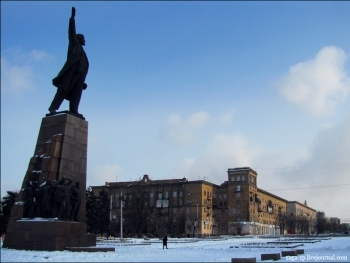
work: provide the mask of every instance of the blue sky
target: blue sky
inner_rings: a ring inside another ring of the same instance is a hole
[[[350,164],[350,79],[349,46],[350,2],[293,2],[177,1],[173,2],[147,1],[123,2],[77,1],[29,2],[1,1],[1,197],[8,190],[19,190],[34,149],[41,120],[45,115],[55,93],[51,80],[56,76],[65,61],[68,43],[67,32],[71,8],[75,6],[77,32],[85,34],[86,50],[90,64],[87,80],[88,88],[84,91],[79,109],[89,123],[88,168],[88,185],[101,185],[108,181],[122,181],[137,180],[147,173],[152,179],[185,178],[191,180],[203,179],[219,185],[227,179],[227,168],[249,166],[258,172],[258,187],[290,200],[308,202],[309,206],[350,222],[349,198],[350,182],[349,176]],[[67,110],[69,104],[65,101],[59,110]]]

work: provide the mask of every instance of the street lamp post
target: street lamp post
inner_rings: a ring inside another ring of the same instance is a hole
[[[122,243],[123,233],[123,206],[122,193],[122,189],[132,185],[133,184],[129,184],[129,185],[122,187],[117,186],[120,188],[120,240]]]
[[[198,213],[198,208],[199,204],[197,204],[197,218],[196,231],[196,236],[198,239],[198,233],[199,223],[198,220],[199,222]]]

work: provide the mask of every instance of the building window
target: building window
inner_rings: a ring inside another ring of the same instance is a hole
[[[191,195],[190,191],[188,189],[187,194],[187,195]]]
[[[222,199],[222,194],[219,194],[219,199]]]
[[[227,195],[225,193],[223,196],[223,199],[227,199]]]
[[[180,197],[182,197],[182,191],[180,191],[179,194]]]
[[[221,226],[221,230],[225,230],[225,226]]]
[[[239,200],[237,200],[237,206],[239,207],[241,205],[241,201]]]
[[[177,192],[173,192],[173,197],[177,197]]]
[[[227,206],[227,202],[222,203],[225,205],[223,206]]]
[[[153,198],[154,196],[154,192],[150,192],[150,198]]]
[[[165,199],[168,199],[169,197],[169,193],[167,192],[165,192]]]
[[[240,182],[240,176],[237,176],[237,182]]]
[[[173,213],[176,213],[177,209],[178,208],[173,208]]]
[[[246,176],[242,175],[242,182],[245,182],[245,177]]]
[[[231,178],[232,183],[233,182],[235,181],[235,177],[233,175]]]
[[[222,206],[224,204],[221,202],[219,202],[219,206]]]
[[[204,191],[204,196],[206,196],[206,191]]]
[[[190,213],[191,212],[191,208],[189,207],[187,207],[187,213]]]
[[[178,204],[177,203],[176,199],[174,199],[173,202],[174,205]]]

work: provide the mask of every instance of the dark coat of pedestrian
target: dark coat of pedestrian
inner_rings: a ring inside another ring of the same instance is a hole
[[[167,241],[168,239],[166,235],[165,236],[163,239],[163,250],[165,246],[167,250],[168,249],[167,246]]]

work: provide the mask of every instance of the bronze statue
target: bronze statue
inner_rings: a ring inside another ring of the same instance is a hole
[[[70,202],[69,195],[69,191],[68,187],[72,182],[72,180],[65,176],[63,176],[59,181],[56,188],[54,193],[53,200],[56,204],[57,210],[57,216],[59,220],[69,220],[69,215],[71,207]]]
[[[73,6],[72,9],[71,16],[69,20],[69,31],[68,29],[69,43],[67,56],[67,60],[60,72],[52,81],[53,85],[58,88],[56,94],[49,108],[50,113],[52,114],[56,113],[64,99],[70,100],[69,107],[69,111],[78,115],[78,108],[83,90],[87,89],[87,85],[85,82],[86,76],[88,72],[89,62],[83,47],[85,44],[85,39],[83,34],[76,34],[75,19],[75,14],[76,10]]]
[[[70,201],[71,205],[70,218],[69,216],[70,221],[78,221],[78,219],[77,218],[80,206],[80,195],[79,182],[75,182],[77,183],[70,189]]]

